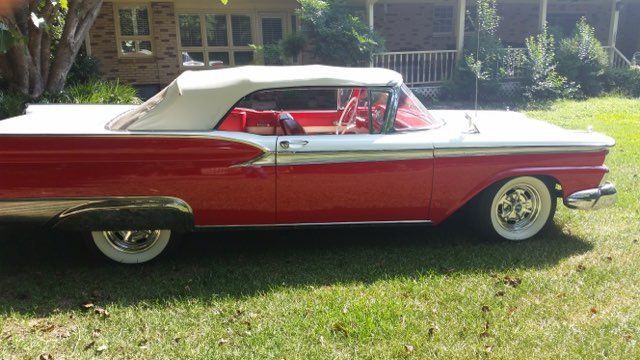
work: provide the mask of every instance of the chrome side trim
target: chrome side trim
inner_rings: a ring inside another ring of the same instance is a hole
[[[597,188],[589,189],[576,192],[570,195],[563,201],[566,206],[571,209],[586,210],[595,210],[611,206],[617,201],[617,191],[615,187],[612,183],[607,182]]]
[[[222,225],[200,226],[195,227],[196,230],[218,229],[228,229],[275,228],[302,227],[321,227],[344,226],[359,226],[382,225],[389,225],[432,224],[431,220],[400,220],[396,221],[372,221],[350,222],[334,222],[314,223],[310,222],[306,223],[290,223],[268,224],[257,224],[235,225]]]
[[[436,148],[433,155],[437,158],[446,157],[481,156],[511,155],[532,154],[563,153],[590,152],[599,152],[608,150],[609,146],[599,145],[587,145],[583,146],[518,146],[496,147],[462,147]]]
[[[7,224],[20,223],[46,225],[53,227],[65,229],[74,229],[111,230],[127,224],[134,225],[157,224],[172,224],[181,228],[193,227],[193,212],[190,206],[182,200],[174,197],[158,197],[120,196],[118,197],[92,198],[52,198],[0,200],[0,224]],[[100,228],[102,224],[106,224],[104,229]]]
[[[0,200],[0,223],[45,223],[51,220],[52,218],[66,210],[94,202],[96,200],[82,199],[27,199],[23,200]]]
[[[277,165],[298,165],[321,164],[368,162],[425,159],[429,159],[433,158],[433,149],[422,149],[420,150],[378,150],[344,151],[320,151],[298,152],[278,152],[277,159]]]
[[[262,166],[276,166],[276,155],[274,152],[268,151],[259,156],[255,158],[242,163],[237,164],[232,166],[233,168],[238,167]]]

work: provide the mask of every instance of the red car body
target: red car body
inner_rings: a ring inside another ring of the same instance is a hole
[[[615,189],[601,184],[607,170],[604,160],[614,140],[593,132],[571,132],[509,112],[481,112],[477,119],[465,119],[464,111],[427,114],[393,74],[375,73],[377,77],[390,80],[354,83],[350,69],[340,69],[346,75],[334,76],[335,86],[325,80],[337,70],[319,66],[320,74],[306,75],[306,71],[277,73],[285,80],[255,83],[243,95],[241,102],[258,90],[314,89],[319,102],[327,93],[317,94],[317,88],[330,88],[339,101],[345,87],[351,89],[347,97],[353,105],[338,105],[334,109],[266,110],[242,107],[237,99],[220,106],[202,101],[202,107],[192,108],[204,91],[225,90],[224,86],[199,84],[191,74],[181,83],[181,77],[148,105],[130,108],[95,106],[64,106],[32,107],[25,116],[0,122],[0,223],[38,223],[66,230],[117,231],[146,228],[169,228],[182,231],[211,227],[350,224],[359,223],[440,223],[495,184],[519,177],[535,177],[549,184],[552,197],[559,195],[572,208],[597,208],[612,203]],[[210,71],[216,78],[242,76],[236,69]],[[247,83],[240,80],[228,86],[230,94]],[[209,115],[219,117],[212,125],[208,125]],[[373,69],[359,69],[356,78]],[[258,98],[264,103],[269,94]],[[424,123],[432,127],[417,128]]]

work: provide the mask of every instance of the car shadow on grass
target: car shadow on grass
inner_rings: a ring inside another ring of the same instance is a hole
[[[585,240],[563,233],[558,225],[553,226],[540,237],[522,243],[486,242],[476,236],[463,221],[455,220],[438,227],[414,226],[398,226],[354,228],[211,232],[189,235],[175,254],[149,264],[130,266],[115,264],[89,257],[83,243],[67,234],[55,234],[34,230],[0,230],[0,315],[16,312],[34,316],[46,316],[52,313],[78,310],[80,302],[93,300],[105,306],[126,306],[150,303],[169,303],[178,299],[191,298],[207,301],[221,297],[238,299],[267,293],[275,289],[360,283],[364,285],[387,279],[477,273],[502,273],[553,266],[563,259],[590,251],[593,246]]]

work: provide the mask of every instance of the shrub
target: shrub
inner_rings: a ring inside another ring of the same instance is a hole
[[[99,78],[101,74],[99,68],[99,64],[98,60],[94,58],[83,53],[79,53],[76,58],[68,74],[66,84],[71,85],[88,82]]]
[[[602,86],[599,77],[603,75],[608,65],[608,58],[601,44],[596,38],[594,28],[589,25],[584,17],[577,22],[575,31],[572,37],[561,40],[558,49],[558,65],[557,69],[560,74],[565,76],[568,80],[574,82],[580,86],[580,92],[586,96],[595,96],[602,92]]]
[[[383,50],[383,39],[357,16],[354,12],[354,8],[347,5],[344,0],[299,0],[300,6],[298,13],[302,21],[303,32],[310,41],[313,53],[318,60],[326,64],[347,66],[368,65],[373,54]]]
[[[524,63],[523,95],[529,102],[548,101],[564,97],[569,97],[575,92],[577,88],[568,83],[567,79],[556,71],[555,48],[555,43],[554,36],[548,33],[546,26],[541,33],[526,39],[526,55]]]
[[[283,65],[284,63],[282,49],[277,45],[257,45],[251,44],[250,46],[254,52],[254,59],[253,63],[259,65]]]
[[[141,100],[137,96],[136,90],[131,86],[103,80],[90,80],[89,82],[70,86],[65,89],[61,94],[46,94],[38,99],[30,99],[23,95],[12,92],[0,92],[0,119],[17,116],[23,113],[27,102],[34,103],[61,103],[84,104],[140,104]]]
[[[63,93],[54,97],[49,97],[50,102],[63,103],[86,104],[137,104],[141,103],[136,91],[132,86],[109,81],[99,80],[90,80],[89,82],[73,85],[64,90]]]
[[[306,40],[304,36],[300,33],[290,33],[284,37],[281,41],[279,45],[282,50],[283,57],[291,59],[297,58],[304,48],[306,44]]]
[[[0,119],[3,119],[20,115],[24,112],[25,104],[28,100],[27,97],[21,94],[13,92],[6,92],[0,91]]]
[[[477,0],[477,14],[475,27],[478,32],[465,43],[464,59],[455,71],[452,80],[444,85],[442,94],[443,98],[469,100],[474,99],[476,78],[478,79],[478,95],[481,100],[496,100],[502,97],[501,86],[500,82],[509,74],[508,66],[510,62],[509,53],[504,47],[498,33],[500,18],[497,13],[496,0]]]
[[[640,97],[640,67],[634,67],[628,68],[611,68],[607,69],[602,77],[602,82],[605,90],[609,92],[618,93],[627,96],[636,97]]]

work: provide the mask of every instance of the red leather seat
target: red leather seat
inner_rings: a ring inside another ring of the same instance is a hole
[[[292,115],[286,112],[284,112],[279,115],[279,123],[285,135],[306,135],[306,131],[304,129],[292,116]]]

